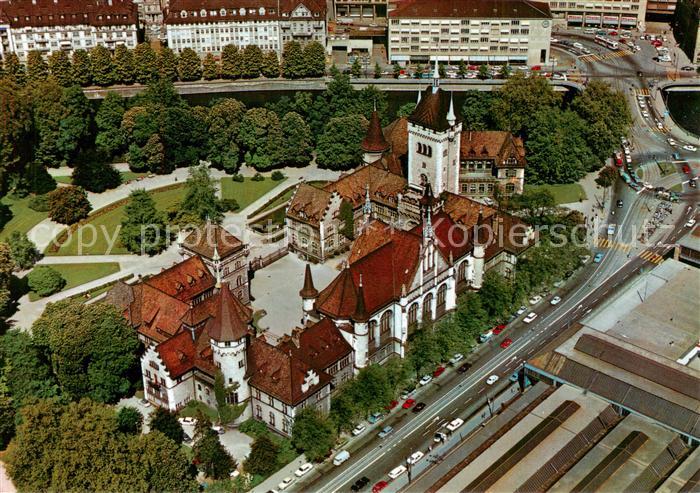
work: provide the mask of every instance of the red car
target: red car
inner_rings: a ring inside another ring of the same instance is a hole
[[[690,174],[691,173],[690,166],[689,168],[688,164],[683,164],[682,167],[683,172],[686,174]]]
[[[662,42],[658,40],[655,40],[650,43],[655,47],[660,47],[664,44]]]
[[[409,409],[415,404],[415,400],[413,399],[407,399],[402,406],[404,410],[405,409]]]
[[[394,400],[392,400],[390,404],[384,407],[386,411],[390,411],[393,409],[398,405],[398,401]]]
[[[500,334],[506,327],[506,325],[504,324],[499,324],[501,325],[497,325],[493,330],[493,334],[496,335]]]
[[[386,481],[380,481],[374,485],[372,489],[372,493],[378,493],[384,489],[389,485]]]
[[[511,345],[513,341],[509,338],[505,338],[500,345],[501,348],[507,348]]]
[[[441,366],[439,366],[433,373],[433,378],[437,378],[438,377],[445,371],[445,367]]]

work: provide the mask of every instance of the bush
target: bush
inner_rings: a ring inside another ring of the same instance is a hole
[[[234,176],[233,174],[233,181],[238,182],[244,182],[244,178],[243,175],[239,174],[235,174]]]
[[[226,198],[228,199],[224,199],[220,200],[220,204],[223,211],[228,212],[232,212],[240,209],[240,207],[236,200],[234,199]]]
[[[10,208],[10,207],[5,204],[0,203],[0,229],[2,229],[6,223],[10,221],[12,218],[12,212]]]
[[[259,173],[257,173],[252,177],[252,181],[264,181],[265,178]]]
[[[31,290],[40,296],[45,297],[53,294],[59,291],[65,286],[66,282],[59,272],[48,266],[38,266],[28,274],[28,284]]]
[[[256,438],[264,434],[270,433],[267,426],[262,422],[256,420],[252,418],[247,419],[247,420],[240,424],[239,429],[242,432],[252,436]]]
[[[272,180],[276,181],[280,181],[285,179],[285,176],[281,171],[277,170],[273,172],[271,176]]]
[[[48,194],[49,210],[49,217],[53,220],[59,223],[68,225],[73,224],[87,217],[91,209],[91,206],[87,198],[87,194],[83,188],[74,186],[60,187]]]
[[[141,433],[143,421],[143,416],[137,408],[128,406],[120,409],[117,413],[117,421],[119,429],[124,433],[137,435]]]
[[[33,210],[39,212],[48,212],[49,208],[49,203],[47,194],[43,194],[41,195],[36,195],[31,198],[28,203],[28,207]]]

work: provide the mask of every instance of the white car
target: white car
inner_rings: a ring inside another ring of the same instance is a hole
[[[691,228],[696,224],[696,220],[695,218],[691,218],[688,222],[685,223],[685,227]]]
[[[455,365],[464,358],[463,354],[459,353],[457,353],[449,360],[449,364],[454,366]]]
[[[406,467],[402,465],[400,465],[393,469],[388,473],[389,479],[390,477],[393,481],[394,480],[407,471]]]
[[[278,490],[284,490],[292,484],[295,480],[294,478],[290,477],[285,477],[278,485]]]
[[[696,152],[698,148],[692,145],[685,145],[684,144],[683,149],[693,152]]]
[[[432,381],[432,376],[428,375],[425,375],[420,379],[419,384],[422,386],[424,386],[428,384]]]
[[[663,130],[664,127],[662,122],[658,122],[657,120],[656,124],[658,129]]]
[[[225,430],[222,426],[218,425],[212,425],[211,429],[215,431],[216,433],[220,434],[224,434],[225,432]]]
[[[639,103],[640,108],[646,108],[646,103],[642,100],[640,100]]]
[[[313,464],[309,463],[306,463],[302,465],[294,472],[295,476],[300,477],[304,476],[306,474],[313,468]]]
[[[499,379],[498,375],[490,375],[486,381],[487,385],[493,385]]]
[[[527,308],[526,306],[520,306],[520,308],[516,311],[516,315],[519,316],[526,312]]]
[[[357,436],[364,432],[366,428],[366,426],[362,424],[358,424],[352,431],[352,435],[355,436]]]
[[[181,425],[196,425],[197,423],[197,419],[193,417],[181,417],[183,418],[178,418],[178,422],[179,421]]]
[[[538,303],[542,300],[542,296],[538,295],[536,295],[529,299],[529,301],[530,305],[534,305]]]
[[[408,458],[406,462],[411,465],[415,464],[424,456],[424,452],[418,451],[411,454]]]
[[[551,305],[556,305],[560,303],[561,302],[561,298],[562,297],[556,296],[552,298],[550,302]]]
[[[644,118],[648,118],[649,117],[649,113],[647,111],[643,110],[641,113]]]
[[[667,140],[668,144],[672,146],[676,146],[677,144],[677,142],[672,138],[668,138]]]
[[[524,323],[530,323],[538,316],[536,313],[532,312],[530,312],[523,320]]]
[[[459,428],[464,422],[461,418],[456,418],[448,424],[447,423],[446,427],[449,431],[453,432]]]

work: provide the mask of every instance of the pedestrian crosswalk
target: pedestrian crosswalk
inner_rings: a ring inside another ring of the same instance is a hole
[[[651,263],[658,264],[660,264],[664,259],[662,256],[655,253],[649,250],[644,250],[639,256],[643,259]]]
[[[622,251],[626,253],[630,251],[632,247],[632,245],[616,241],[606,238],[599,237],[594,240],[594,246],[598,248],[606,248],[608,249]]]
[[[577,58],[580,60],[586,62],[590,62],[606,60],[634,55],[634,52],[627,50],[619,50],[601,54],[594,54],[582,55]]]
[[[649,96],[650,94],[650,92],[648,88],[639,88],[635,90],[635,91],[637,95],[645,96]]]

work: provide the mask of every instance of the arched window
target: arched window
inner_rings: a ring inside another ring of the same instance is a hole
[[[466,273],[468,262],[464,261],[459,264],[457,282],[461,282],[466,280]]]
[[[422,317],[424,321],[429,321],[433,320],[432,305],[433,295],[430,293],[424,297],[423,304]]]
[[[393,314],[392,310],[386,310],[382,315],[380,321],[380,331],[382,335],[388,332],[392,329],[393,323]]]
[[[375,329],[377,325],[377,324],[376,320],[371,320],[369,323],[369,341],[374,341],[375,339]]]
[[[427,155],[428,157],[432,157],[432,146],[427,146]]]
[[[416,325],[418,320],[418,303],[416,302],[409,307],[408,314],[408,323],[409,327],[412,327]]]
[[[447,284],[442,284],[438,289],[437,296],[437,300],[436,315],[439,317],[443,315],[445,311],[446,305]]]

